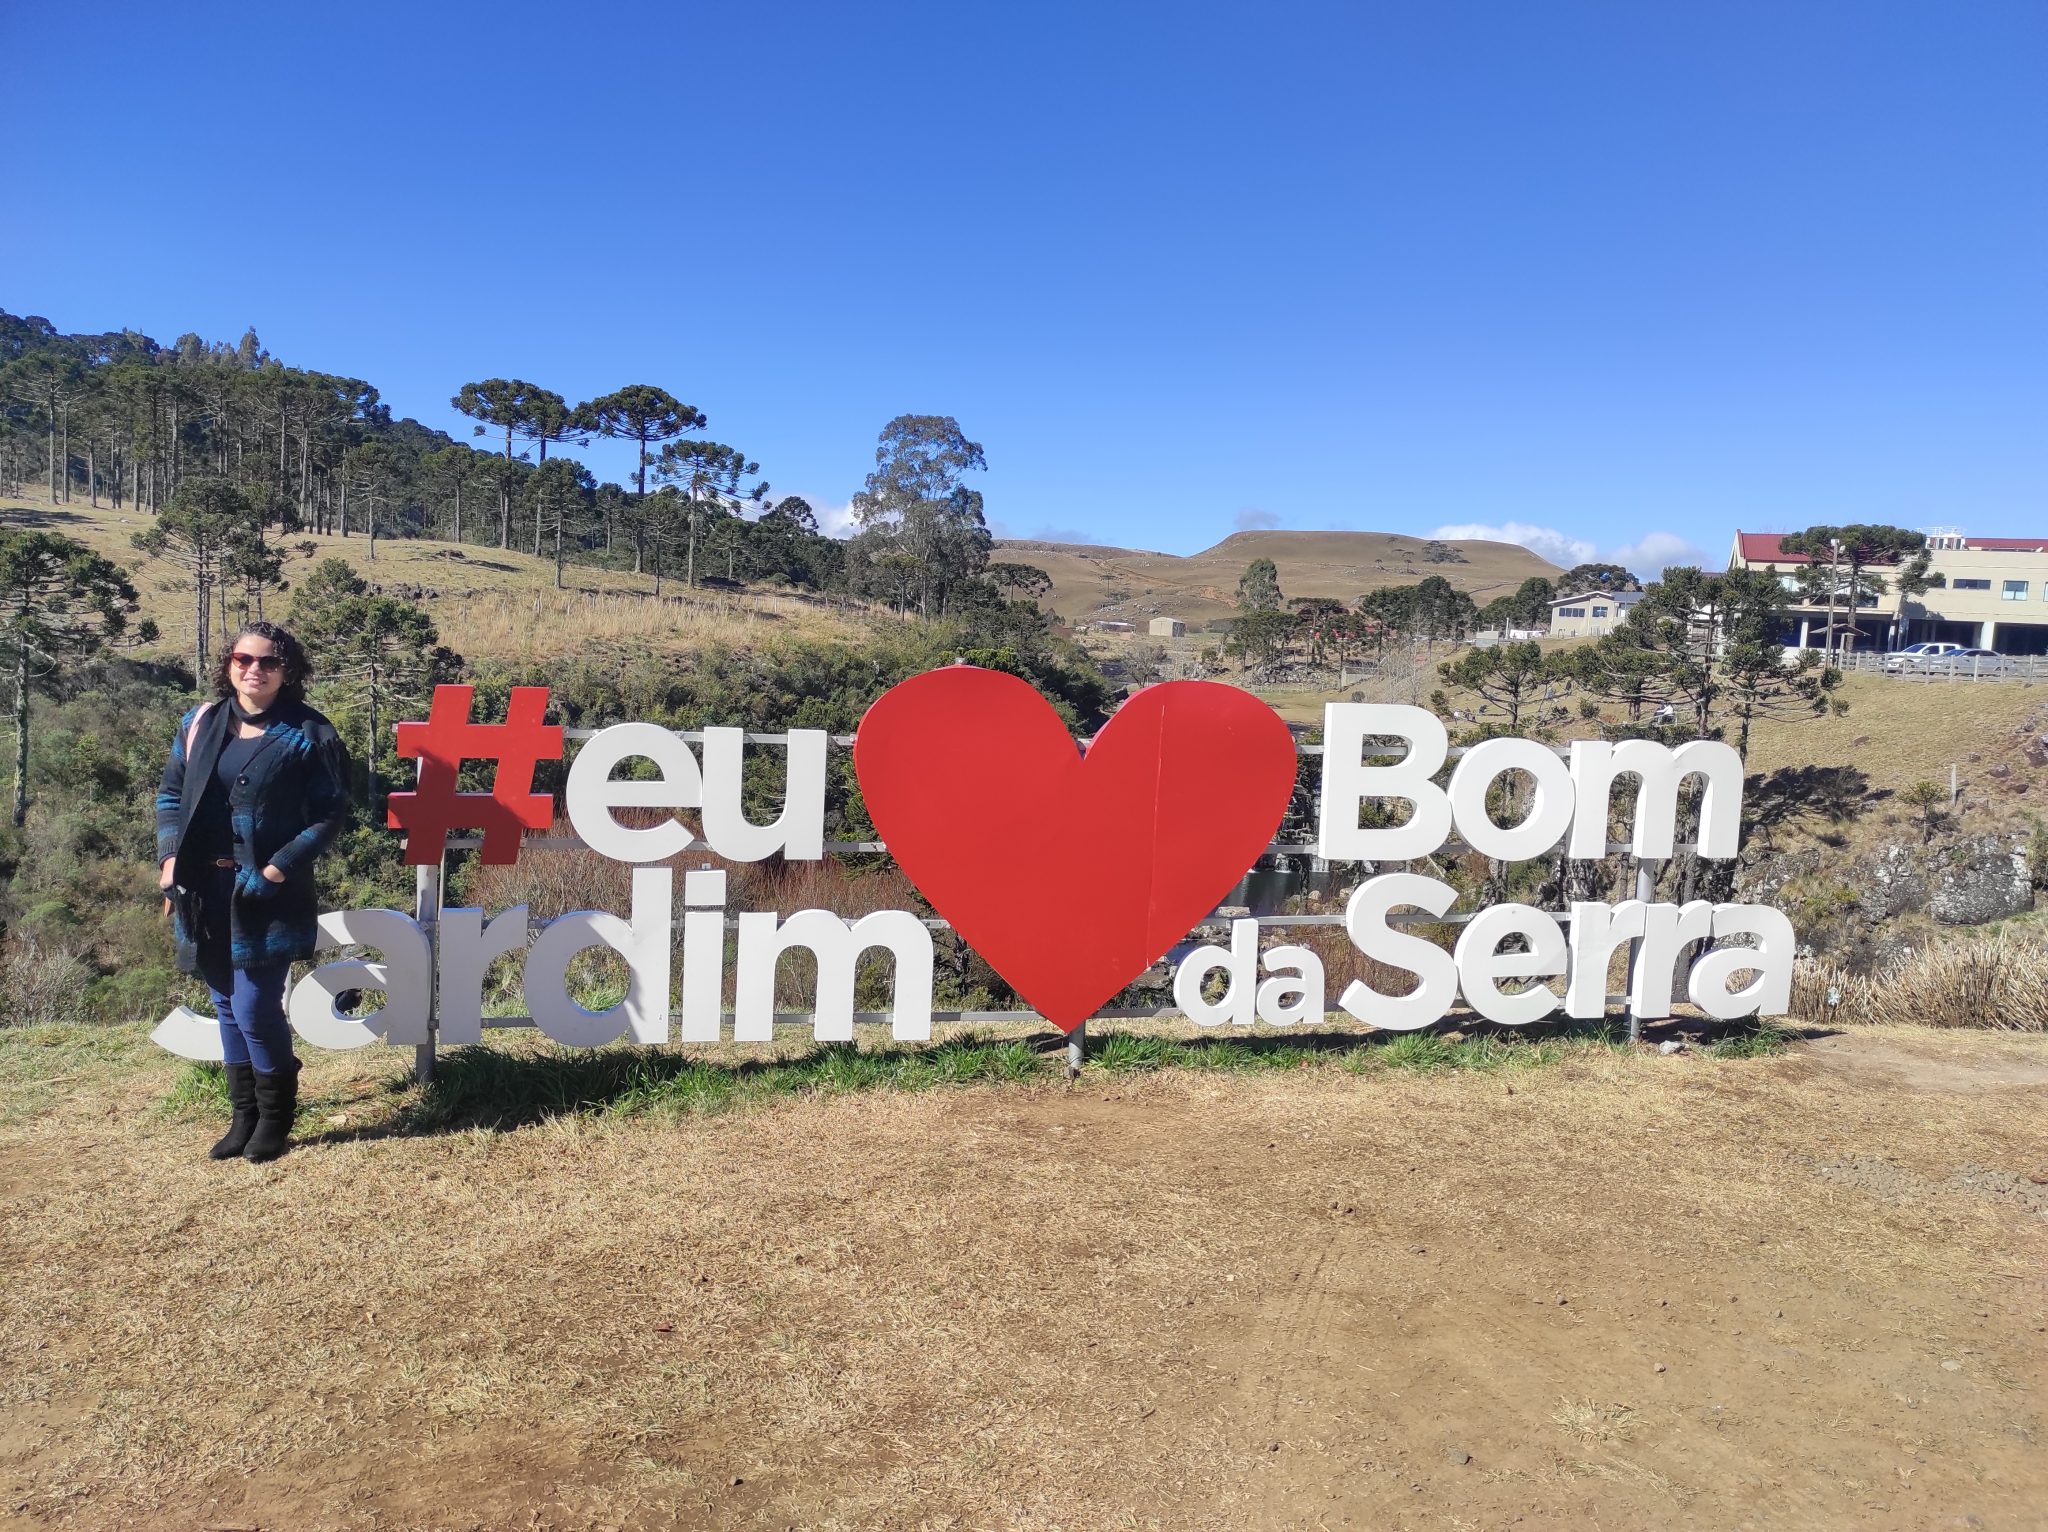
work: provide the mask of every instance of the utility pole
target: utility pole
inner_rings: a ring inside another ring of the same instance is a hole
[[[1828,629],[1829,646],[1828,663],[1831,667],[1839,662],[1836,646],[1838,642],[1836,609],[1841,593],[1839,570],[1841,547],[1840,539],[1830,538],[1831,555],[1830,606]]]

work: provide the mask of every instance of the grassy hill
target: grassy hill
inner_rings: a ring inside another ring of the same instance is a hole
[[[1414,583],[1430,575],[1441,575],[1482,605],[1534,576],[1554,578],[1563,571],[1520,546],[1486,541],[1439,542],[1398,534],[1343,531],[1259,531],[1238,533],[1197,555],[1183,556],[1102,546],[1017,540],[998,542],[996,558],[1039,567],[1053,579],[1053,591],[1044,603],[1067,621],[1124,620],[1141,624],[1152,616],[1179,617],[1193,628],[1234,611],[1236,584],[1249,563],[1262,557],[1274,560],[1286,596],[1323,596],[1349,601],[1374,588]]]
[[[544,659],[580,653],[594,644],[629,644],[658,651],[684,651],[714,640],[741,642],[782,633],[819,638],[857,634],[869,620],[864,610],[810,595],[780,591],[688,591],[671,578],[656,600],[653,576],[573,564],[564,569],[565,589],[556,590],[553,559],[490,546],[380,537],[373,561],[367,538],[294,533],[280,541],[287,552],[285,578],[294,582],[322,558],[342,557],[372,584],[419,601],[432,615],[444,641],[471,658]],[[141,615],[156,620],[165,638],[156,651],[178,659],[190,654],[194,615],[189,581],[170,563],[148,559],[132,545],[132,536],[153,522],[146,512],[92,506],[81,500],[53,507],[46,499],[0,498],[0,525],[37,527],[77,539],[130,571],[141,599]],[[291,599],[287,590],[271,613],[278,616]]]

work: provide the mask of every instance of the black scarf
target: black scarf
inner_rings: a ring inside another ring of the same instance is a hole
[[[278,715],[280,699],[269,708],[260,712],[249,711],[240,701],[239,696],[231,693],[227,699],[232,715],[239,723],[266,727]]]

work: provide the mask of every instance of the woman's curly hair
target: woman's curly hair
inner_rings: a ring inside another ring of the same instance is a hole
[[[261,637],[269,641],[275,653],[283,658],[283,680],[279,696],[280,701],[303,702],[306,683],[312,675],[312,665],[299,641],[284,626],[265,620],[244,622],[236,632],[236,641],[245,636]],[[232,642],[222,650],[216,662],[213,679],[216,696],[224,699],[234,695],[230,674],[231,656],[236,646]]]

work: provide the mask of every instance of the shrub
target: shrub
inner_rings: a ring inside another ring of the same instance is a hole
[[[1810,1023],[1917,1025],[2048,1032],[2048,951],[2036,943],[1996,937],[1990,940],[1956,942],[1916,951],[1867,976],[1855,976],[1839,964],[1804,958],[1795,967],[1790,1014]]]
[[[94,976],[91,965],[69,950],[46,948],[32,940],[12,940],[0,946],[0,1022],[0,1027],[88,1022],[92,1017],[86,991]]]

